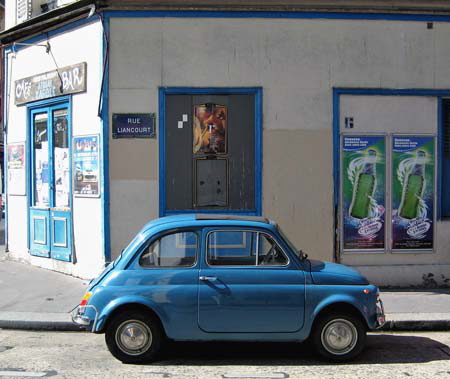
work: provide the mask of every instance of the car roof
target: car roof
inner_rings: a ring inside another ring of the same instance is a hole
[[[158,218],[149,222],[144,226],[142,231],[156,227],[165,226],[169,227],[170,226],[165,224],[177,224],[184,223],[188,226],[196,225],[206,223],[210,224],[213,220],[219,223],[230,221],[242,222],[259,223],[267,225],[276,225],[274,222],[265,217],[241,215],[217,214],[178,214],[180,215],[175,215]]]
[[[255,216],[239,215],[216,214],[196,214],[195,216],[196,220],[230,220],[241,221],[258,222],[262,222],[268,224],[270,224],[270,220],[264,217]]]

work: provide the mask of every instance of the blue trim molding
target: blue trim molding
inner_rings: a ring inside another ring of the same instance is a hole
[[[102,199],[101,203],[102,209],[102,213],[103,245],[105,261],[107,263],[111,261],[111,256],[110,219],[110,193],[109,170],[109,55],[109,49],[108,42],[110,38],[110,24],[109,19],[105,18],[103,22],[104,34],[102,39],[103,43],[103,49],[101,67],[104,67],[105,72],[101,99],[101,121],[103,126],[100,138],[102,149],[102,160],[101,165],[102,169],[101,180],[101,187]],[[105,67],[102,63],[105,62]]]
[[[5,251],[8,252],[9,250],[8,241],[9,243],[8,234],[8,206],[7,202],[8,190],[8,181],[7,177],[8,157],[7,151],[8,139],[7,131],[8,127],[8,109],[9,99],[8,95],[9,61],[8,55],[6,52],[2,55],[3,63],[4,61],[3,70],[4,86],[2,95],[4,100],[3,103],[4,127],[3,134],[3,139],[4,145],[3,154],[4,158],[3,163],[3,174],[4,180],[3,197],[3,203],[5,219],[4,224],[4,231]],[[28,156],[27,150],[29,145],[26,142],[25,147],[25,160]],[[28,175],[26,172],[26,181]],[[28,218],[27,221],[28,224]]]
[[[165,112],[166,104],[165,97],[168,89],[160,87],[158,91],[159,103],[159,128],[158,132],[159,138],[159,179],[158,177],[159,185],[159,215],[160,217],[165,214],[166,197],[165,194],[165,184],[163,179],[165,176],[166,167],[165,160],[165,147],[166,143],[165,134],[165,126],[166,122],[165,117]]]
[[[318,12],[296,11],[191,11],[187,10],[177,11],[143,11],[145,10],[116,11],[112,10],[104,12],[106,17],[127,18],[170,18],[250,18],[273,19],[322,19],[345,20],[381,20],[394,21],[439,22],[450,22],[450,16],[446,15],[426,14],[387,13],[342,12]]]
[[[443,137],[443,116],[442,114],[443,110],[442,97],[438,97],[438,121],[437,144],[437,157],[436,162],[437,168],[436,173],[437,171],[437,203],[436,216],[438,220],[442,219],[444,212],[444,203],[442,193],[442,178],[444,174],[443,165],[444,154],[444,150],[443,148],[444,144]]]
[[[262,119],[262,87],[208,87],[204,88],[190,87],[160,87],[159,90],[159,186],[159,213],[160,217],[172,214],[187,213],[218,213],[218,211],[198,210],[183,210],[171,211],[166,209],[166,197],[165,174],[166,170],[165,153],[166,140],[165,127],[166,95],[221,95],[246,94],[255,96],[255,171],[255,209],[251,210],[226,210],[225,212],[231,214],[254,215],[262,215]]]

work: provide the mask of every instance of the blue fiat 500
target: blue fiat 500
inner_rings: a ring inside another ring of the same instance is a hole
[[[320,356],[333,361],[344,361],[354,358],[364,349],[366,331],[381,326],[384,322],[384,313],[377,286],[372,285],[356,270],[342,265],[309,259],[292,245],[275,223],[265,218],[218,215],[181,215],[161,218],[148,223],[115,261],[111,263],[99,277],[91,282],[85,295],[73,316],[73,321],[88,328],[95,333],[105,333],[106,344],[113,356],[125,363],[149,362],[155,358],[165,338],[182,341],[303,341],[309,338]]]

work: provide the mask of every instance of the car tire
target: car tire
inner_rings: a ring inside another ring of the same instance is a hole
[[[154,361],[157,355],[160,350],[163,338],[163,333],[158,320],[151,315],[135,311],[131,312],[118,313],[108,324],[105,334],[106,345],[113,356],[124,363],[144,363]]]
[[[328,314],[318,319],[312,332],[311,341],[320,357],[326,360],[336,362],[343,362],[351,360],[361,353],[365,346],[367,328],[361,319],[349,313],[341,313],[337,312]]]

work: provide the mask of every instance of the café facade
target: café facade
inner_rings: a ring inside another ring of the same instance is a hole
[[[143,2],[82,0],[67,4],[17,24],[13,20],[15,1],[6,2],[6,30],[0,34],[4,49],[4,91],[6,207],[6,240],[8,255],[14,259],[84,278],[92,278],[117,256],[146,222],[158,217],[182,213],[218,213],[265,216],[275,220],[294,244],[313,258],[343,263],[356,267],[372,281],[383,286],[445,287],[450,285],[450,115],[450,6],[443,1],[419,2],[397,1],[393,8],[390,1],[342,1],[338,7],[327,2],[285,1],[226,2],[194,1],[188,8],[178,1]]]

